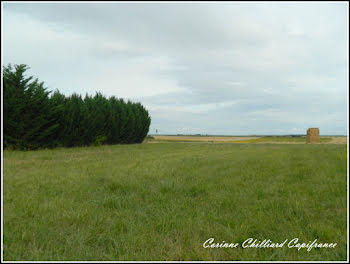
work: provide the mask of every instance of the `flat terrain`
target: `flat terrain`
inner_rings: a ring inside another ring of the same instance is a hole
[[[3,200],[4,260],[213,260],[346,260],[347,222],[347,146],[343,144],[225,144],[163,142],[162,144],[141,144],[31,151],[4,151]],[[218,242],[241,243],[248,238],[265,239],[280,243],[287,239],[299,238],[300,242],[316,241],[323,243],[338,243],[335,248],[320,248],[311,250],[283,247],[278,249],[266,248],[203,248],[203,242],[212,237]]]
[[[239,136],[241,137],[235,136],[188,136],[166,135],[161,135],[157,136],[153,136],[153,140],[147,140],[148,143],[169,142],[210,142],[215,143],[213,142],[234,143],[262,143],[295,144],[306,144],[306,137],[285,137],[269,136],[259,137]],[[321,142],[319,143],[326,144],[347,144],[347,136],[321,136]]]
[[[345,137],[330,137],[331,139],[332,140],[328,143],[333,144],[347,144],[347,137],[343,136]]]
[[[194,142],[192,141],[205,142],[230,142],[242,140],[247,140],[256,139],[259,137],[244,137],[224,136],[170,136],[163,135],[159,136],[154,136],[155,139],[159,141],[187,141]]]

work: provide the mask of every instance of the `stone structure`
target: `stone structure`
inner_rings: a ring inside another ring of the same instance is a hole
[[[307,130],[306,143],[320,143],[320,137],[319,128],[310,128]]]

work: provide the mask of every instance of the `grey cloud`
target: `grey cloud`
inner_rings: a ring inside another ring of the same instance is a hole
[[[348,42],[348,20],[347,5],[339,3],[155,3],[4,3],[4,10],[4,58],[4,62],[15,62],[22,63],[21,59],[29,61],[40,78],[66,93],[77,92],[84,93],[99,90],[108,95],[122,96],[139,101],[149,107],[152,118],[152,134],[156,127],[165,133],[204,131],[219,134],[289,133],[303,129],[310,124],[322,127],[331,134],[346,134]],[[19,15],[25,21],[32,21],[27,31],[40,27],[33,35],[33,39],[27,34],[19,45],[21,27],[14,22]],[[39,52],[43,56],[29,55],[33,51]],[[17,32],[11,35],[10,30],[15,28]],[[57,80],[58,71],[61,79]]]

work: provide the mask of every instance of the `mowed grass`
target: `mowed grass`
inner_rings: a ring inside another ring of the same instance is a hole
[[[347,168],[346,145],[219,144],[197,143],[164,143],[156,144],[122,145],[34,151],[4,151],[3,200],[4,260],[346,260],[347,226]],[[298,237],[305,244],[316,239],[320,242],[337,243],[336,248],[310,250],[284,247],[279,249],[229,248],[203,248],[204,241],[212,237],[218,242],[242,243],[246,238],[268,239],[278,243]]]

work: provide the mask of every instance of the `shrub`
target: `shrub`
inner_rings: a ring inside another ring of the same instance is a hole
[[[102,135],[100,135],[96,137],[94,143],[95,146],[100,146],[106,143],[107,137]]]

